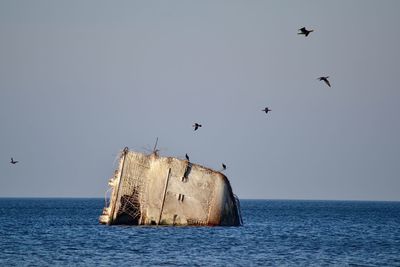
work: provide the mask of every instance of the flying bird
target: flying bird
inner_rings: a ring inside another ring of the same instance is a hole
[[[329,76],[323,76],[316,79],[320,80],[318,81],[324,81],[330,88],[331,86],[329,80],[328,81]]]
[[[223,170],[226,170],[226,166],[223,162],[222,165]]]
[[[18,161],[14,161],[14,160],[11,156],[11,161],[10,162],[11,164],[15,164],[19,162]]]
[[[196,123],[192,126],[194,127],[194,131],[195,131],[200,127],[202,127],[202,125],[200,124]]]
[[[187,161],[190,161],[189,158],[188,154],[186,152],[185,157]]]
[[[261,111],[265,111],[263,112],[267,113],[272,110],[267,107]]]
[[[302,28],[298,30],[301,31],[297,34],[301,34],[305,35],[306,38],[310,33],[314,31],[315,30],[308,30],[304,27],[302,27]]]

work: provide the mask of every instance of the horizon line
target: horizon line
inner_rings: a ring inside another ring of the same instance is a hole
[[[353,202],[400,202],[400,200],[379,200],[357,199],[312,199],[300,198],[296,199],[296,198],[291,199],[285,198],[239,198],[239,200],[243,200],[258,201],[262,200],[265,201],[316,201],[329,201],[336,202],[334,201]],[[0,199],[104,199],[104,197],[100,197],[70,196],[0,196]]]

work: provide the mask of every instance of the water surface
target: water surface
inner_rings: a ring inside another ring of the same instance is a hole
[[[249,200],[242,200],[241,204],[244,226],[240,227],[182,227],[106,226],[98,224],[98,218],[104,205],[103,199],[14,199],[0,198],[0,266],[118,266],[268,266],[287,265],[291,266],[330,265],[373,266],[400,266],[400,202],[307,201]]]

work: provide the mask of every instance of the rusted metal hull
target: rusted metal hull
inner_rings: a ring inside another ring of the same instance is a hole
[[[99,219],[100,223],[111,225],[116,224],[147,225],[181,225],[238,226],[242,224],[239,201],[234,195],[228,179],[221,173],[187,161],[171,157],[160,157],[155,153],[147,155],[125,149],[122,153],[117,170],[109,182],[112,191],[109,200]]]

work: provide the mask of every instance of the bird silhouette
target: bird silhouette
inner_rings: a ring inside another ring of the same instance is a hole
[[[194,131],[195,131],[200,127],[202,127],[202,125],[200,124],[196,123],[192,126],[194,127]]]
[[[226,166],[223,162],[222,165],[223,170],[226,170]]]
[[[14,160],[11,156],[11,161],[10,162],[11,164],[15,164],[19,162],[18,161],[14,161]]]
[[[301,34],[305,35],[306,38],[310,33],[314,31],[315,30],[308,30],[304,27],[303,27],[298,30],[301,31],[297,34]]]
[[[272,110],[267,107],[261,111],[265,111],[263,112],[267,113]]]
[[[328,81],[329,76],[322,76],[316,79],[320,80],[318,81],[324,81],[330,88],[331,86],[329,80]]]
[[[188,154],[186,152],[185,157],[187,161],[190,161],[189,158]]]

